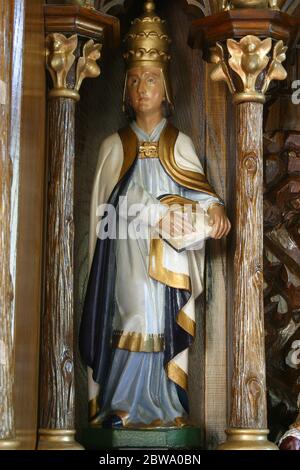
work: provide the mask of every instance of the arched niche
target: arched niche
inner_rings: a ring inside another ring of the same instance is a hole
[[[175,112],[171,120],[177,127],[192,138],[201,161],[209,178],[220,195],[226,200],[227,196],[227,167],[226,160],[231,144],[227,127],[232,112],[231,105],[227,99],[225,87],[211,82],[208,75],[208,66],[204,63],[198,50],[192,50],[188,44],[188,36],[192,17],[186,3],[179,0],[165,1],[159,2],[158,11],[167,21],[172,41],[172,59],[170,72],[175,104]],[[227,336],[228,327],[226,298],[227,280],[226,242],[213,241],[207,244],[206,279],[205,289],[198,302],[197,311],[197,337],[191,352],[190,369],[190,392],[191,416],[194,423],[202,429],[202,446],[213,449],[223,440],[227,413]],[[76,123],[75,202],[75,315],[76,338],[77,338],[88,276],[88,253],[89,205],[99,146],[104,138],[128,122],[122,112],[122,97],[124,81],[124,66],[121,49],[105,52],[101,62],[101,74],[98,79],[85,82],[82,87],[81,98],[77,108]],[[85,368],[81,362],[76,341],[76,401],[77,425],[80,437],[81,430],[87,425],[87,389]],[[128,2],[129,7],[121,12],[120,18],[123,34],[128,28],[131,20],[141,12],[142,2]]]

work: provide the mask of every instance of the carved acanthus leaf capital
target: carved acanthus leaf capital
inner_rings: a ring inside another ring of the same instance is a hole
[[[231,93],[235,93],[236,90],[230,74],[228,68],[224,53],[224,49],[220,43],[217,43],[215,48],[211,48],[211,61],[217,65],[211,70],[211,77],[213,81],[225,81],[227,84]]]
[[[54,33],[46,36],[46,65],[52,79],[53,83],[55,89],[60,89],[67,88],[67,76],[75,60],[74,52],[77,48],[78,40],[77,35],[73,35],[68,38],[59,33]]]
[[[262,89],[262,93],[265,93],[267,90],[271,81],[274,80],[283,80],[287,77],[287,73],[283,66],[282,67],[282,62],[286,59],[286,55],[287,47],[283,45],[283,41],[278,41],[275,45],[273,51],[273,56],[272,61],[268,69]]]
[[[211,49],[211,61],[216,64],[211,71],[211,77],[213,81],[225,81],[234,97],[234,102],[237,103],[254,101],[264,103],[265,101],[265,94],[272,80],[284,80],[287,75],[282,63],[286,58],[287,47],[284,45],[282,40],[275,43],[273,47],[273,54],[271,59],[270,54],[272,47],[272,41],[270,37],[262,40],[257,37],[252,35],[244,36],[239,42],[229,38],[226,43],[227,49],[225,52],[223,44],[217,43],[216,47]]]
[[[100,52],[102,45],[96,43],[92,40],[87,41],[83,48],[83,56],[78,59],[76,70],[76,80],[73,88],[68,82],[68,77],[71,69],[75,62],[75,57],[74,53],[78,46],[78,38],[76,34],[68,38],[60,33],[51,33],[46,38],[46,66],[52,79],[53,87],[50,91],[49,98],[60,97],[70,98],[77,101],[80,99],[79,90],[83,80],[88,77],[94,78],[100,75],[100,68],[96,62],[101,56]]]
[[[93,40],[89,40],[83,47],[83,56],[78,59],[76,74],[76,79],[75,90],[79,91],[82,81],[86,78],[95,78],[99,76],[101,72],[99,65],[97,64],[97,60],[100,59],[101,55],[100,51],[102,47],[102,45],[98,43],[95,44]]]

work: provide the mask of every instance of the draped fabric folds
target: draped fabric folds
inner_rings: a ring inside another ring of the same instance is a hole
[[[159,201],[161,197],[172,196],[191,199],[206,208],[212,203],[221,201],[207,181],[190,139],[164,120],[154,130],[151,140],[158,141],[158,158],[139,159],[138,142],[147,138],[135,124],[110,137],[101,147],[91,206],[90,260],[92,260],[80,331],[80,349],[83,360],[93,371],[93,381],[100,385],[99,403],[104,412],[117,412],[125,417],[124,424],[132,424],[137,419],[146,424],[157,419],[168,422],[184,416],[188,410],[187,390],[188,384],[188,351],[195,335],[195,300],[201,292],[204,261],[204,247],[196,251],[177,252],[161,239],[151,239],[149,227],[144,225],[142,215],[139,222],[149,237],[144,240],[95,239],[97,220],[95,213],[97,205],[108,202],[114,206],[119,214],[119,199],[122,194],[145,202],[147,215],[156,201],[154,218],[156,222],[167,210]],[[135,399],[129,397],[125,386],[120,388],[117,378],[121,374],[123,383],[132,384],[132,377],[137,375],[130,368],[140,360],[140,375],[146,377],[148,368],[152,378],[150,382],[156,390],[159,383],[163,394],[161,405],[167,411],[164,415],[158,411],[157,402],[153,399],[154,391],[134,393]],[[109,409],[123,402],[123,410]],[[175,389],[181,405],[176,402]],[[161,375],[162,363],[166,374]],[[124,370],[120,371],[120,364],[124,364]],[[124,224],[122,217],[117,224]],[[144,415],[138,411],[144,407]]]

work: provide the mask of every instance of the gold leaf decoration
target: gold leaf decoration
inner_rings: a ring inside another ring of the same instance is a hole
[[[271,81],[274,80],[283,80],[287,77],[287,73],[283,66],[282,67],[282,63],[286,58],[286,52],[288,48],[284,45],[282,39],[275,44],[273,51],[273,58],[269,68],[266,75],[262,89],[262,93],[265,93],[267,90]]]
[[[232,80],[230,74],[227,64],[224,57],[224,53],[223,46],[219,43],[217,43],[215,48],[211,48],[211,61],[216,64],[213,68],[210,75],[213,81],[225,81],[227,84],[231,93],[235,93],[235,88]]]
[[[262,40],[255,36],[247,35],[238,42],[232,39],[227,39],[227,45],[229,52],[231,55],[229,62],[230,67],[239,75],[243,83],[243,92],[250,93],[256,93],[256,81],[258,76],[265,68],[269,62],[269,58],[267,55],[271,49],[272,45],[271,39],[269,38]]]
[[[215,81],[226,81],[230,90],[233,95],[233,103],[238,104],[244,102],[254,102],[265,103],[265,94],[271,81],[274,80],[284,80],[287,75],[282,63],[286,58],[286,54],[287,48],[281,40],[273,44],[271,38],[261,39],[253,35],[247,35],[239,41],[228,39],[226,43],[229,55],[229,59],[225,55],[223,45],[217,43],[215,47],[210,49],[211,55],[211,62],[216,63],[211,72],[211,78]],[[273,45],[272,60],[270,54]],[[230,67],[233,72],[228,68]]]
[[[54,88],[59,89],[67,88],[67,76],[75,60],[74,52],[78,42],[77,35],[72,35],[69,39],[62,34],[58,33],[51,33],[46,38],[46,65],[52,79]]]
[[[96,43],[91,39],[84,45],[83,52],[83,56],[78,59],[76,74],[76,81],[75,90],[79,91],[82,81],[86,78],[95,78],[99,76],[101,72],[100,68],[96,61],[100,58],[101,54],[100,51],[103,45]]]

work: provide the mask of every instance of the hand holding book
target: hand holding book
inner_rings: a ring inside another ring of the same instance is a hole
[[[168,212],[159,222],[157,229],[158,234],[177,251],[201,249],[206,238],[220,238],[228,233],[230,229],[230,223],[225,214],[223,206],[219,205],[215,205],[206,212],[198,203],[196,210],[186,210],[177,206],[174,208],[171,206]]]

